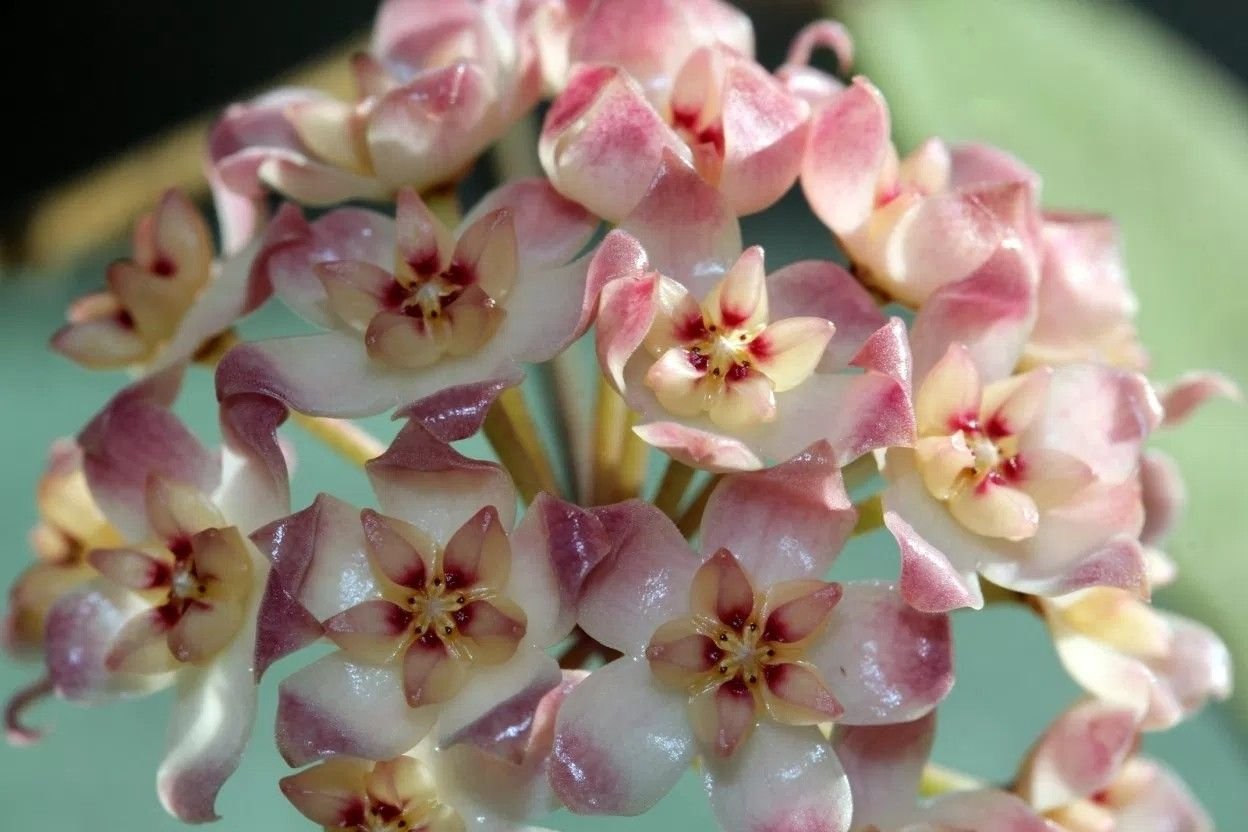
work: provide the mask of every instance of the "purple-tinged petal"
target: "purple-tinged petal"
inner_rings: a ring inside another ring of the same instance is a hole
[[[315,269],[318,263],[359,262],[385,269],[393,268],[396,232],[394,219],[376,212],[355,208],[337,209],[310,223],[305,220],[298,208],[288,205],[283,207],[266,232],[265,241],[256,257],[252,270],[267,277],[279,298],[299,315],[314,324],[331,329],[335,320],[328,306],[325,288]]]
[[[288,764],[297,766],[338,754],[381,760],[398,756],[414,746],[431,728],[436,717],[435,708],[409,708],[404,692],[401,667],[397,665],[374,666],[352,663],[341,652],[323,658],[283,680],[280,687],[276,729],[278,749]]]
[[[845,710],[839,721],[848,724],[882,724],[912,720],[929,712],[947,695],[954,682],[951,628],[947,615],[921,612],[907,605],[894,585],[881,582],[848,582],[843,586],[843,597],[829,615],[827,627],[808,650],[808,657],[819,669]]]
[[[789,92],[782,83],[750,59],[736,56],[724,49],[729,61],[720,92],[722,99],[723,165],[718,187],[733,212],[740,216],[763,210],[776,202],[789,190],[799,175],[806,142],[810,107],[803,101]]]
[[[720,193],[706,182],[691,168],[669,152],[664,157],[640,202],[620,223],[620,227],[640,241],[654,269],[684,285],[696,298],[705,296],[726,270],[736,262],[742,251],[741,232],[735,216],[729,209]]]
[[[594,672],[570,693],[558,713],[550,774],[552,788],[570,810],[579,814],[638,815],[650,809],[675,783],[692,762],[696,748],[686,712],[686,694],[661,686],[644,659],[625,656]]]
[[[366,141],[378,178],[392,186],[409,186],[418,190],[457,180],[467,169],[481,151],[500,135],[506,124],[496,125],[492,106],[498,93],[479,65],[460,60],[451,65],[418,73],[412,81],[385,94],[376,104],[367,122]]]
[[[846,773],[852,794],[855,824],[857,828],[876,826],[882,829],[900,828],[915,814],[912,796],[917,794],[922,772],[927,762],[935,736],[936,716],[934,712],[913,721],[889,724],[856,726],[838,723],[832,735],[832,746]]]
[[[891,151],[889,111],[882,95],[868,79],[859,77],[813,117],[801,175],[802,187],[814,213],[838,235],[853,231],[866,222],[874,208],[878,181]]]
[[[840,470],[829,444],[820,441],[785,463],[766,470],[727,476],[713,491],[704,514],[701,544],[705,552],[729,548],[760,587],[779,581],[823,576],[842,548],[854,526],[857,515],[843,485]]]
[[[583,251],[599,225],[599,219],[577,203],[563,197],[544,178],[528,178],[509,181],[484,196],[464,218],[461,227],[466,228],[479,218],[499,209],[510,209],[513,218],[517,249],[522,271],[566,264]]]
[[[1141,455],[1140,464],[1141,498],[1144,511],[1144,525],[1140,533],[1140,542],[1147,546],[1159,545],[1165,540],[1176,525],[1186,504],[1186,489],[1177,462],[1166,453],[1149,448]]]
[[[115,639],[130,619],[147,608],[134,594],[101,579],[85,586],[81,591],[66,596],[56,603],[48,613],[45,626],[45,655],[49,677],[58,695],[71,701],[96,702],[115,697],[147,693],[168,685],[172,680],[169,675],[114,673],[106,665]]]
[[[562,677],[557,661],[532,645],[522,645],[511,660],[495,667],[483,668],[475,672],[458,694],[440,710],[437,728],[437,743],[441,749],[463,743],[470,744],[486,752],[519,764],[527,751],[536,704],[562,681]]]
[[[1028,184],[1033,191],[1038,193],[1041,186],[1040,176],[1014,156],[998,148],[982,143],[955,144],[951,149],[952,162],[950,186],[954,188],[988,183],[1019,182]]]
[[[1179,777],[1159,762],[1141,756],[1128,761],[1119,783],[1109,789],[1106,798],[1116,811],[1116,820],[1122,830],[1150,830],[1160,828],[1177,832],[1214,832],[1214,823],[1205,810]]]
[[[145,502],[148,479],[154,475],[198,488],[204,494],[211,494],[220,478],[220,463],[168,409],[180,386],[181,368],[175,368],[145,379],[122,390],[87,425],[77,437],[84,454],[83,465],[93,497],[110,522],[129,540],[143,539],[149,534]]]
[[[770,313],[773,320],[802,316],[812,316],[824,318],[832,322],[836,328],[820,368],[825,371],[847,367],[871,336],[888,323],[875,300],[848,271],[832,261],[805,260],[788,265],[767,276],[767,284]]]
[[[505,529],[514,524],[516,497],[514,486],[506,473],[496,464],[464,457],[449,444],[436,438],[417,419],[411,419],[384,454],[368,463],[366,468],[382,509],[390,515],[412,523],[439,544],[445,544],[464,523],[483,506],[494,506]]]
[[[695,617],[717,621],[738,632],[743,632],[755,609],[755,593],[749,577],[734,556],[726,549],[721,548],[705,559],[693,576],[689,591],[690,602],[689,606]]]
[[[1110,785],[1124,762],[1135,748],[1139,716],[1134,710],[1095,700],[1084,700],[1062,713],[1030,750],[1014,788],[1031,806],[1040,811],[1048,811],[1093,795]]]
[[[323,633],[321,622],[364,601],[376,598],[379,590],[369,561],[358,508],[323,493],[308,508],[273,523],[255,532],[250,539],[272,564],[259,613],[256,662],[257,674],[261,674],[275,661],[317,640]]]
[[[442,359],[435,368],[415,372],[372,361],[358,333],[332,332],[314,335],[289,337],[242,345],[229,351],[218,367],[216,379],[218,399],[226,404],[229,399],[255,393],[283,402],[294,410],[311,415],[350,418],[377,414],[459,385],[476,384],[516,374],[516,359],[499,346],[505,339],[500,330],[480,352],[470,356]],[[322,382],[329,375],[338,383],[328,386]]]
[[[406,635],[410,629],[414,616],[409,610],[383,599],[373,599],[354,606],[324,621],[325,635],[353,660],[374,664],[383,664],[395,659],[403,648]]]
[[[945,554],[923,538],[894,511],[885,511],[885,525],[898,543],[901,555],[900,590],[907,603],[918,610],[929,612],[945,612],[960,608],[982,608],[983,600],[979,581],[974,570],[959,570]]]
[[[1065,366],[1054,369],[1044,412],[1031,424],[1021,439],[1023,447],[1043,447],[1066,452],[1086,462],[1101,479],[1114,483],[1135,475],[1143,442],[1162,420],[1162,409],[1153,387],[1139,374],[1098,365],[1082,364]]]
[[[642,344],[651,328],[659,311],[660,278],[657,272],[649,271],[645,252],[638,241],[623,231],[617,230],[610,233],[596,251],[589,268],[591,282],[598,282],[602,286],[597,317],[596,348],[600,365],[618,390],[624,388],[624,367]]]
[[[910,331],[915,366],[914,379],[918,384],[954,342],[968,347],[985,384],[1013,373],[1035,315],[1035,275],[1031,256],[1015,238],[1008,238],[975,271],[964,278],[938,288],[923,304]]]
[[[633,210],[647,193],[647,186],[664,163],[665,154],[671,154],[678,164],[688,166],[691,151],[649,102],[638,84],[621,68],[603,65],[586,65],[575,68],[566,88],[552,103],[542,128],[538,150],[544,170],[557,190],[608,220],[619,221]],[[688,174],[697,177],[691,167]]]
[[[705,783],[716,818],[725,832],[846,832],[850,828],[851,800],[849,783],[835,753],[814,727],[800,728],[764,723],[731,757],[706,760]]]
[[[654,506],[636,500],[591,510],[602,523],[612,550],[585,580],[578,610],[578,623],[594,638],[605,645],[632,655],[640,654],[658,625],[688,610],[688,588],[700,562],[673,523]]]
[[[763,462],[744,442],[711,432],[694,428],[675,422],[653,422],[635,427],[634,431],[642,440],[678,460],[699,469],[720,473],[757,470],[765,466]]]
[[[527,640],[541,647],[550,646],[566,636],[575,623],[577,602],[582,586],[592,571],[611,551],[612,543],[603,524],[593,512],[546,494],[539,494],[510,538],[513,565],[506,592],[524,611],[527,617]]]
[[[1227,377],[1218,373],[1203,371],[1195,371],[1183,375],[1158,391],[1164,415],[1162,426],[1171,427],[1181,424],[1211,399],[1222,398],[1235,402],[1241,402],[1244,398],[1242,392],[1236,383]]]
[[[944,795],[934,800],[922,809],[919,816],[924,822],[934,824],[939,829],[972,829],[976,832],[1054,832],[1055,826],[1014,795],[997,789],[982,789]]]
[[[444,443],[448,443],[468,438],[480,430],[490,409],[503,390],[518,383],[519,379],[512,377],[492,380],[476,384],[452,386],[406,406],[395,413],[394,418],[406,418],[424,427],[433,437]],[[423,440],[415,447],[424,448]],[[397,441],[392,445],[399,446]]]

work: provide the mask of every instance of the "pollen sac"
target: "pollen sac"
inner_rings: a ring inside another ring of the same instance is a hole
[[[719,757],[729,757],[751,734],[760,715],[784,724],[807,725],[832,722],[844,711],[806,655],[807,649],[824,627],[842,592],[840,585],[817,580],[797,580],[778,583],[758,593],[734,556],[723,548],[703,564],[695,575],[691,592],[691,616],[663,623],[653,635],[645,652],[653,673],[664,683],[689,693],[689,715],[696,735],[705,748]]]
[[[496,509],[487,506],[470,519],[441,547],[412,525],[366,509],[361,516],[372,567],[381,579],[383,597],[359,604],[330,619],[325,625],[328,637],[355,659],[376,664],[401,661],[406,699],[412,707],[443,702],[457,694],[473,668],[500,664],[511,658],[525,634],[527,621],[524,611],[504,594],[512,562],[510,548]]]

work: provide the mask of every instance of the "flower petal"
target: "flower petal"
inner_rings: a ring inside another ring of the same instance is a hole
[[[694,574],[689,592],[691,610],[695,616],[704,616],[720,622],[734,631],[742,632],[755,613],[755,593],[750,580],[739,562],[728,549],[721,548],[706,559]]]
[[[908,606],[894,585],[883,582],[866,581],[844,583],[843,596],[831,613],[824,633],[808,648],[807,656],[818,668],[845,709],[840,721],[847,724],[881,724],[911,720],[926,714],[949,693],[954,681],[950,625],[947,615],[923,613]]]
[[[402,660],[403,686],[408,706],[412,708],[443,703],[455,696],[463,686],[467,675],[467,661],[449,653],[445,643],[429,630],[424,635],[412,641]]]
[[[526,620],[523,610],[506,598],[496,597],[487,601],[473,601],[452,614],[458,626],[461,644],[467,648],[476,663],[487,665],[497,664],[508,660],[515,652],[526,631]]]
[[[922,820],[938,825],[938,828],[973,829],[979,832],[1053,832],[1053,825],[1013,794],[994,789],[983,789],[944,795],[934,800],[922,810]]]
[[[436,544],[427,537],[424,532],[409,523],[379,514],[369,509],[364,509],[360,516],[370,560],[382,575],[402,587],[413,589],[423,589],[436,553]]]
[[[874,208],[877,184],[891,148],[889,111],[883,97],[870,81],[860,76],[813,118],[801,174],[802,187],[814,213],[838,235],[853,231],[866,221]]]
[[[1048,811],[1093,795],[1110,785],[1127,757],[1133,752],[1137,735],[1138,714],[1132,710],[1094,700],[1086,700],[1065,711],[1046,731],[1029,752],[1016,783],[1016,790],[1031,806],[1040,811]]]
[[[282,792],[300,813],[315,823],[328,827],[342,827],[364,821],[367,808],[365,782],[372,766],[370,762],[354,758],[336,757],[281,779],[279,783]]]
[[[851,803],[850,789],[844,772],[830,746],[813,727],[799,728],[764,723],[731,758],[707,760],[705,783],[716,818],[725,832],[767,832],[772,829],[790,832],[846,832],[850,827]]]
[[[637,815],[649,809],[671,788],[688,767],[697,752],[685,710],[686,694],[661,687],[644,659],[625,656],[594,672],[571,692],[558,712],[550,775],[554,790],[571,811],[581,814]]]
[[[435,709],[413,709],[407,704],[400,668],[394,664],[375,667],[353,663],[339,652],[322,658],[285,679],[280,686],[276,730],[278,749],[288,764],[297,766],[338,754],[374,759],[388,759],[409,750],[428,732],[436,717]]]
[[[762,636],[763,640],[784,644],[797,644],[803,642],[822,631],[831,612],[842,596],[842,586],[836,583],[808,579],[779,582],[771,585],[766,591],[763,608],[765,617]]]
[[[835,331],[824,353],[821,369],[827,370],[840,369],[848,366],[870,337],[889,322],[875,300],[851,274],[838,264],[828,261],[807,260],[790,264],[768,275],[768,291],[772,319],[776,320],[805,316],[812,316],[830,321],[835,325]]]
[[[700,692],[689,699],[687,708],[694,735],[705,751],[717,757],[730,757],[753,734],[760,712],[753,691],[738,677]]]
[[[107,655],[106,666],[114,672],[153,674],[165,673],[177,669],[179,663],[170,650],[166,638],[173,623],[163,609],[159,607],[138,614],[127,621],[117,634]]]
[[[396,285],[394,276],[381,267],[362,261],[329,261],[315,264],[314,269],[325,290],[327,308],[348,326],[361,332],[366,331],[372,319],[390,306],[389,294]]]
[[[708,184],[690,167],[670,151],[665,154],[642,199],[619,226],[640,241],[654,269],[684,285],[696,297],[705,297],[712,287],[742,253],[740,226],[718,190]]]
[[[592,510],[601,522],[612,545],[611,551],[586,579],[578,608],[578,623],[588,634],[606,646],[634,655],[642,653],[658,623],[673,619],[688,610],[688,599],[683,595],[700,563],[673,523],[654,506],[636,500]]]
[[[138,550],[121,548],[119,549],[94,549],[87,554],[87,559],[91,566],[112,581],[124,587],[135,590],[145,590],[167,585],[171,575],[170,564],[152,557],[150,554]]]
[[[861,726],[838,724],[832,733],[832,747],[846,773],[852,794],[855,824],[868,828],[893,829],[902,828],[915,813],[911,796],[917,794],[923,769],[927,762],[935,736],[936,718],[934,712],[913,721]]]
[[[702,547],[709,552],[728,547],[761,587],[778,581],[822,576],[832,564],[852,530],[857,515],[844,488],[839,466],[827,442],[814,444],[785,463],[757,472],[737,474],[724,479],[716,486],[706,506],[701,533]]]
[[[1242,402],[1243,394],[1239,387],[1229,378],[1220,374],[1206,371],[1197,371],[1185,374],[1159,391],[1165,416],[1162,424],[1167,427],[1175,426],[1183,423],[1197,410],[1210,400],[1219,397],[1235,402]]]
[[[790,725],[813,725],[827,723],[840,718],[844,710],[818,673],[808,664],[801,662],[793,662],[765,666],[763,696],[769,717],[780,723]]]
[[[655,632],[645,650],[645,655],[654,674],[663,682],[676,688],[686,688],[698,681],[701,675],[716,665],[723,655],[714,640],[698,631],[698,627],[692,619],[675,619],[660,626]]]
[[[1034,535],[1040,523],[1039,510],[1035,501],[1028,494],[1009,485],[996,483],[991,475],[976,484],[960,489],[951,496],[947,503],[950,513],[971,531],[980,535],[1014,541],[1022,540]]]
[[[795,317],[777,321],[767,326],[764,332],[751,343],[751,354],[759,370],[770,379],[776,392],[783,392],[797,386],[809,378],[821,360],[834,331],[832,322],[817,317]]]
[[[384,664],[395,658],[401,650],[413,620],[413,613],[387,600],[375,599],[350,608],[324,622],[326,636],[354,660],[371,664]]]
[[[951,344],[943,356],[924,377],[915,399],[917,427],[921,435],[944,436],[978,419],[982,392],[978,370],[968,349],[963,344]]]
[[[706,297],[704,304],[713,323],[727,329],[751,329],[767,322],[768,316],[766,274],[762,247],[752,246],[741,255]]]
[[[501,589],[506,586],[511,567],[511,552],[506,532],[501,523],[497,509],[489,505],[481,509],[461,526],[446,543],[442,555],[441,566],[449,588],[480,586]]]

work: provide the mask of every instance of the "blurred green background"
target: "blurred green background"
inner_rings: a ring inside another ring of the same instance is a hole
[[[1242,284],[1248,250],[1248,100],[1238,82],[1156,23],[1121,3],[1071,0],[845,0],[832,8],[854,31],[860,50],[859,69],[873,78],[889,98],[902,148],[929,134],[993,141],[1025,158],[1044,175],[1047,206],[1109,211],[1123,221],[1131,274],[1142,303],[1141,330],[1154,356],[1156,378],[1166,380],[1190,367],[1214,367],[1248,383],[1248,292]],[[172,830],[180,827],[161,812],[151,786],[163,741],[169,696],[163,695],[91,711],[56,703],[40,706],[32,716],[52,730],[43,743],[31,749],[0,748],[0,830]],[[0,560],[0,582],[7,584],[26,563],[25,532],[34,521],[33,486],[52,438],[72,434],[123,380],[118,376],[87,374],[43,349],[68,300],[100,285],[104,264],[125,251],[117,247],[54,274],[10,268],[0,279],[0,532],[8,543]],[[990,780],[1007,778],[1031,739],[1078,693],[1058,664],[1041,622],[1019,609],[955,615],[959,680],[942,713],[936,760]],[[1187,519],[1169,547],[1184,569],[1179,584],[1160,593],[1159,603],[1214,624],[1228,639],[1242,669],[1248,666],[1248,616],[1241,596],[1248,584],[1246,484],[1248,480],[1248,411],[1219,401],[1186,427],[1156,440],[1180,460],[1187,474],[1191,505]],[[1211,708],[1174,731],[1146,738],[1145,749],[1176,766],[1226,831],[1248,828],[1245,676],[1237,672],[1240,692],[1231,705]],[[305,659],[295,656],[272,669],[263,687],[255,742],[219,800],[223,832],[310,828],[277,793],[274,781],[286,772],[271,743],[275,682]],[[548,823],[558,830],[714,829],[699,783],[691,775],[653,812],[640,818],[587,820],[559,813]],[[826,235],[800,212],[800,200],[788,200],[776,214],[747,223],[747,240],[767,246],[770,266],[830,251]],[[294,505],[302,507],[327,483],[345,500],[368,501],[365,478],[310,443],[301,443]],[[833,573],[839,579],[897,574],[892,542],[878,533],[854,542]],[[208,373],[196,370],[180,407],[193,425],[215,436],[215,410]],[[252,337],[292,331],[298,326],[281,309],[267,309],[243,328]],[[0,691],[12,690],[36,673],[36,669],[0,660]],[[391,426],[376,419],[369,425],[388,437]]]

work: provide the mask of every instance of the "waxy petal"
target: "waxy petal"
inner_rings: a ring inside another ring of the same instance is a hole
[[[718,757],[731,757],[742,743],[746,742],[754,732],[760,712],[753,691],[739,677],[701,692],[690,698],[687,708],[694,735],[706,753]]]
[[[1208,371],[1196,371],[1185,374],[1159,390],[1164,416],[1162,424],[1167,427],[1175,426],[1183,423],[1196,411],[1213,398],[1222,398],[1235,402],[1241,402],[1244,396],[1238,385],[1226,376]]]
[[[131,549],[97,549],[88,553],[87,558],[89,564],[110,580],[124,587],[135,590],[145,590],[166,586],[171,576],[170,563],[159,560],[144,552]]]
[[[686,711],[687,695],[661,686],[644,659],[624,657],[589,675],[564,701],[557,718],[550,774],[552,788],[569,809],[580,814],[636,815],[648,810],[677,782],[695,755],[696,747]]]
[[[246,608],[240,600],[223,599],[206,602],[192,602],[168,632],[167,643],[168,649],[179,662],[201,665],[212,659],[235,640],[243,626]]]
[[[506,586],[511,566],[511,552],[506,533],[500,521],[498,510],[488,505],[476,513],[447,541],[442,555],[441,566],[449,588],[485,587],[500,590]]]
[[[727,547],[761,587],[779,581],[822,576],[832,564],[852,530],[857,515],[845,490],[838,463],[827,443],[816,443],[788,461],[756,473],[742,473],[724,479],[714,488],[704,513],[701,535],[702,545],[707,552]]]
[[[825,723],[838,719],[844,714],[844,709],[817,672],[810,666],[804,663],[793,662],[766,666],[763,675],[763,696],[768,715],[777,722],[789,725],[813,725]]]
[[[393,275],[379,266],[361,261],[330,261],[315,264],[316,275],[324,285],[327,308],[346,325],[361,332],[367,331],[372,318],[390,306],[389,294],[396,285]]]
[[[371,664],[384,664],[395,658],[402,649],[405,637],[411,628],[413,617],[412,613],[387,600],[376,599],[350,608],[324,622],[325,635],[354,660]]]
[[[761,422],[769,422],[775,419],[777,406],[773,385],[770,379],[755,371],[751,371],[742,379],[725,382],[723,393],[714,399],[708,411],[709,418],[716,426],[729,431],[755,427]]]
[[[132,617],[117,634],[107,655],[106,664],[110,670],[118,672],[148,674],[165,673],[178,668],[178,663],[165,640],[173,623],[161,608],[155,608]]]
[[[776,392],[782,392],[794,388],[808,379],[822,359],[826,348],[834,333],[835,327],[832,322],[817,317],[798,317],[780,320],[767,326],[766,330],[751,345],[751,353],[759,370],[770,379]]]
[[[1051,822],[1038,814],[1015,795],[995,789],[982,789],[943,795],[923,808],[920,815],[923,820],[941,829],[973,829],[979,832],[1053,832],[1053,826]]]
[[[941,358],[925,376],[916,396],[915,407],[917,426],[921,435],[945,436],[963,425],[978,419],[982,392],[979,374],[968,349],[960,344],[951,344]]]
[[[679,688],[687,688],[697,682],[701,675],[713,668],[723,656],[715,641],[700,632],[691,619],[676,619],[660,626],[655,632],[645,650],[645,656],[656,676],[666,684]]]
[[[998,537],[1013,541],[1023,540],[1034,535],[1040,523],[1040,513],[1035,501],[1026,493],[1011,486],[995,483],[991,475],[975,485],[963,488],[952,495],[947,504],[951,514],[971,531],[977,534],[989,537]]]
[[[830,614],[842,596],[843,590],[840,584],[816,580],[798,580],[773,584],[766,592],[764,603],[765,618],[762,627],[762,638],[767,641],[785,644],[799,644],[820,632],[826,624]]]
[[[444,643],[430,631],[410,643],[402,662],[403,688],[408,706],[413,708],[447,702],[462,688],[467,676],[466,662],[451,654]]]
[[[388,759],[409,750],[428,732],[436,717],[436,709],[410,708],[405,695],[401,669],[394,664],[376,667],[353,663],[340,652],[320,659],[285,679],[280,686],[276,728],[278,749],[287,763],[297,766],[338,754],[374,759]]]
[[[489,298],[499,302],[505,300],[516,281],[519,256],[515,223],[511,209],[499,208],[468,224],[460,234],[452,260],[452,268],[458,268],[465,278],[481,288]]]
[[[458,626],[460,636],[466,641],[466,646],[475,662],[488,665],[504,662],[513,655],[526,631],[526,620],[523,610],[506,598],[497,597],[487,601],[472,601],[453,614]]]
[[[910,821],[915,812],[912,796],[917,794],[923,769],[927,762],[935,736],[936,718],[934,712],[915,720],[879,725],[836,725],[832,735],[832,747],[845,770],[852,793],[855,824],[864,827],[872,825],[881,829],[899,829]]]
[[[833,322],[835,330],[823,354],[820,369],[825,371],[842,369],[850,365],[869,338],[889,322],[875,300],[851,274],[838,264],[830,261],[805,260],[790,264],[768,275],[769,306],[773,320],[809,316]],[[903,375],[908,379],[908,369]]]
[[[282,793],[300,813],[315,823],[328,827],[340,827],[363,820],[367,807],[365,800],[365,783],[372,766],[370,762],[353,758],[337,757],[283,778],[279,783]]]
[[[701,616],[720,623],[736,632],[742,632],[755,611],[755,593],[749,578],[735,557],[726,549],[719,549],[706,559],[693,576],[690,591],[690,608],[695,616]]]
[[[766,275],[762,247],[752,246],[743,253],[710,292],[704,302],[712,324],[725,329],[752,329],[767,322],[768,316]]]
[[[435,543],[427,539],[422,531],[409,523],[379,514],[367,508],[359,514],[371,562],[382,575],[399,586],[411,589],[423,589],[435,556]]]
[[[673,523],[655,507],[638,501],[630,501],[593,510],[603,526],[613,549],[587,577],[578,607],[578,623],[588,634],[606,646],[634,655],[641,654],[655,630],[656,622],[661,623],[687,614],[689,608],[686,593],[700,562]]]
[[[851,803],[850,790],[845,774],[830,746],[813,727],[790,727],[763,723],[750,740],[728,759],[707,760],[705,783],[716,818],[725,832],[767,832],[771,830],[791,830],[805,832],[844,832],[850,828]]]
[[[637,83],[619,68],[591,64],[576,68],[564,91],[556,98],[547,114],[539,142],[539,156],[547,176],[563,195],[580,203],[599,216],[617,222],[626,216],[642,199],[666,151],[689,162],[690,150],[650,105]]]
[[[801,180],[806,197],[816,215],[838,235],[854,230],[867,220],[874,206],[879,175],[891,150],[889,113],[882,95],[866,78],[856,78],[851,86],[841,93],[813,118],[808,141],[808,151],[803,162]]]
[[[1017,791],[1031,806],[1040,811],[1055,809],[1095,794],[1110,785],[1127,757],[1134,751],[1139,717],[1133,710],[1089,699],[1074,706],[1063,713],[1029,751],[1016,785]]]
[[[813,642],[805,655],[818,669],[845,710],[839,721],[848,724],[870,725],[912,720],[929,712],[952,689],[954,678],[950,623],[946,615],[921,612],[910,607],[893,585],[882,582],[865,581],[844,583],[842,599],[831,612],[824,634]]]
[[[929,436],[921,438],[915,444],[914,457],[926,488],[937,500],[947,500],[951,498],[964,479],[975,468],[975,456],[960,431],[950,436]]]

